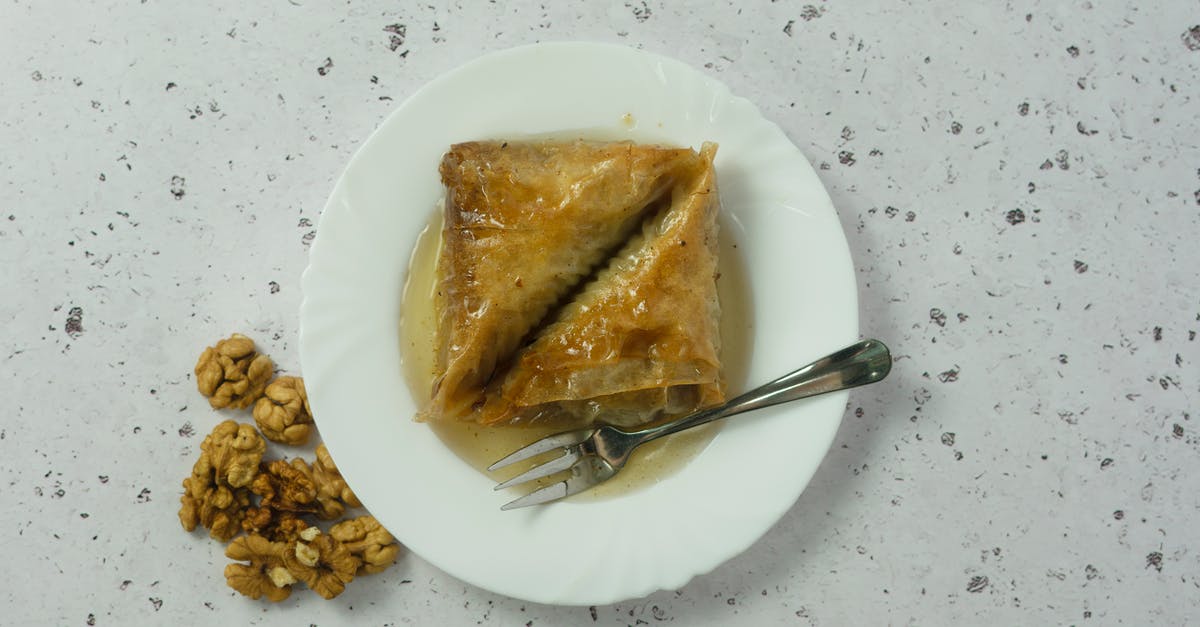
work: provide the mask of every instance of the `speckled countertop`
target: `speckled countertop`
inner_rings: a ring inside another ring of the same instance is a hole
[[[231,11],[207,2],[93,2],[77,8],[18,0],[0,6],[0,270],[5,295],[0,300],[0,540],[6,564],[0,599],[3,624],[481,624],[485,625],[632,624],[1181,624],[1200,615],[1200,410],[1200,252],[1200,5],[1190,2],[828,3],[767,2],[686,7],[660,2],[452,4],[270,2]],[[329,603],[302,593],[277,606],[246,600],[224,586],[221,546],[178,528],[178,496],[200,439],[219,418],[196,393],[191,369],[200,347],[237,329],[254,336],[285,370],[297,371],[298,284],[321,207],[345,161],[392,108],[426,81],[482,53],[531,42],[566,39],[619,42],[677,56],[727,83],[782,127],[815,165],[838,207],[858,270],[863,334],[886,339],[898,358],[889,381],[854,393],[833,449],[808,489],[782,521],[749,551],[679,589],[612,606],[561,609],[511,600],[460,583],[412,554]]]

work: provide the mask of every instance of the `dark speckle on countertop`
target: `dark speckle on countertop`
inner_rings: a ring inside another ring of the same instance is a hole
[[[83,322],[83,308],[76,306],[70,309],[64,327],[65,332],[73,339],[80,337],[84,333]]]
[[[1195,25],[1186,30],[1181,36],[1184,46],[1191,51],[1200,51],[1200,25]]]

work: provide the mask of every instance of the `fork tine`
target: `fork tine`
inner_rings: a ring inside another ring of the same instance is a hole
[[[493,490],[500,490],[518,484],[548,476],[567,469],[580,459],[580,454],[578,450],[570,449],[563,455],[545,463],[534,467],[514,477],[495,486]]]
[[[539,489],[503,505],[500,509],[505,511],[513,509],[541,504],[564,498],[594,485],[590,478],[582,476],[574,476],[570,478]]]
[[[512,453],[491,465],[486,469],[490,472],[528,458],[562,447],[568,447],[582,442],[592,435],[594,429],[584,429],[554,435],[536,441],[527,446]]]

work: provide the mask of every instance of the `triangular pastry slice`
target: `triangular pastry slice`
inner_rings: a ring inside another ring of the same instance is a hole
[[[716,147],[706,143],[695,166],[671,188],[670,205],[646,221],[641,232],[633,237],[585,289],[559,312],[555,320],[539,332],[533,342],[518,352],[509,367],[487,387],[487,400],[477,420],[485,424],[518,424],[544,420],[593,421],[630,425],[646,422],[661,414],[678,414],[724,401],[724,383],[720,361],[719,306],[716,283],[718,195],[712,161]]]
[[[634,232],[656,200],[669,191],[682,173],[694,168],[699,159],[693,150],[636,145],[631,143],[486,141],[455,144],[444,157],[439,170],[447,190],[442,248],[437,271],[438,351],[436,355],[431,400],[420,419],[455,419],[469,415],[481,402],[484,385],[493,377],[497,365],[508,360],[524,338],[564,295],[583,280]]]

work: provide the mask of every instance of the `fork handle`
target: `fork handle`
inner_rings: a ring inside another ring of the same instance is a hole
[[[630,434],[637,437],[639,444],[737,414],[813,396],[874,383],[884,379],[890,371],[892,360],[888,348],[879,340],[867,339],[856,343],[813,362],[777,379],[739,396],[721,405],[696,412],[677,420]]]

